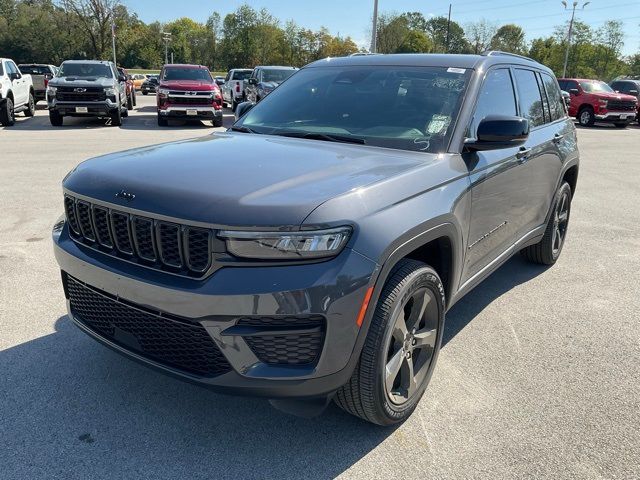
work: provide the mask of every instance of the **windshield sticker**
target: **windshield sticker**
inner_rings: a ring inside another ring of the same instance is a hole
[[[450,73],[464,74],[467,71],[465,70],[467,69],[450,67],[450,68],[447,69],[447,72]]]
[[[452,119],[448,116],[435,114],[432,118],[427,127],[427,134],[433,135],[444,134],[450,123]]]

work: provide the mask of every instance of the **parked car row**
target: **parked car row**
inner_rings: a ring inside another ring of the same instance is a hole
[[[257,103],[271,92],[285,80],[299,69],[287,66],[259,66],[254,69],[233,69],[229,71],[222,87],[222,95],[225,106],[230,106],[235,113],[239,104],[245,101]]]

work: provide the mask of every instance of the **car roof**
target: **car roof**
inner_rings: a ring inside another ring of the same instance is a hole
[[[166,68],[177,67],[182,68],[203,69],[207,69],[208,71],[208,67],[202,65],[188,64],[167,64],[163,67]]]
[[[296,67],[288,66],[264,66],[260,65],[262,66],[258,66],[254,67],[257,69],[261,69],[280,70],[294,70],[298,69]]]
[[[311,63],[304,68],[333,65],[338,66],[383,66],[430,67],[446,67],[472,69],[487,68],[493,65],[506,64],[528,66],[551,72],[548,68],[532,59],[511,53],[496,51],[492,51],[481,54],[384,54],[328,58]]]
[[[113,62],[102,60],[66,60],[61,63],[71,63],[90,64],[110,64]]]
[[[598,82],[607,83],[600,80],[596,79],[574,78],[560,78],[557,80],[571,80],[579,82]]]

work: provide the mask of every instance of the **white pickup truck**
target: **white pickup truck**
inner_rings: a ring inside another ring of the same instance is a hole
[[[0,125],[7,126],[12,126],[15,122],[15,114],[19,112],[24,112],[25,116],[29,117],[34,115],[35,111],[35,99],[31,75],[27,74],[22,74],[13,60],[5,58],[0,58]]]
[[[228,73],[224,83],[221,88],[223,99],[225,106],[230,106],[235,113],[238,104],[241,103],[245,100],[245,90],[244,81],[250,77],[253,71],[252,69],[231,69]]]

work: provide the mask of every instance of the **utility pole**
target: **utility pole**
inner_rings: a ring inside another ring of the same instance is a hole
[[[576,7],[577,7],[579,2],[576,0],[574,0],[572,6],[572,14],[569,26],[564,62],[563,71],[563,78],[565,78],[567,69],[569,53],[571,44],[573,28]],[[565,9],[565,10],[569,8],[567,2],[564,0],[562,0],[562,3]],[[582,5],[581,9],[584,9],[590,2],[589,0]]]
[[[377,32],[378,10],[378,0],[374,0],[373,20],[372,33],[371,46],[371,50],[370,48],[371,53],[377,53]]]
[[[448,18],[447,25],[446,44],[446,48],[445,53],[449,53],[450,33],[451,16],[452,4],[449,4]]]

